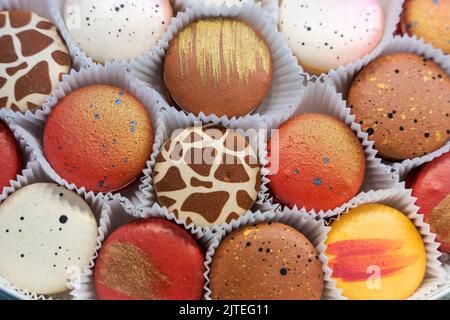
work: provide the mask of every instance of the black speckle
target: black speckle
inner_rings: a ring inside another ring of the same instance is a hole
[[[61,215],[59,219],[59,221],[61,224],[65,224],[68,220],[68,217],[65,215]]]
[[[372,128],[368,128],[367,131],[366,131],[369,136],[373,135],[374,133],[374,129]]]
[[[285,268],[281,268],[280,270],[280,274],[283,276],[286,276],[288,272]]]
[[[251,246],[251,242],[247,242],[246,245],[246,247],[250,247]]]
[[[424,135],[425,138],[429,138],[430,137],[430,133],[426,132]]]

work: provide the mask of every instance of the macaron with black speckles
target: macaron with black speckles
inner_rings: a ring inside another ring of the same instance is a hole
[[[401,161],[422,156],[437,150],[448,142],[450,135],[450,80],[445,70],[434,62],[414,53],[392,53],[378,58],[363,68],[353,81],[348,94],[348,103],[355,117],[355,121],[361,124],[362,130],[369,134],[369,140],[375,141],[374,147],[378,150],[381,157],[390,161]]]
[[[450,0],[406,0],[403,13],[401,20],[402,33],[419,38],[423,38],[427,42],[433,44],[434,47],[442,49],[446,54],[450,54]]]
[[[66,0],[64,6],[64,15],[65,23],[70,34],[84,52],[96,62],[103,63],[107,61],[132,59],[144,54],[153,48],[163,36],[173,16],[173,11],[170,0],[104,0],[100,1],[92,0]]]
[[[210,275],[210,288],[213,300],[319,300],[322,296],[324,282],[322,264],[314,247],[306,237],[294,228],[278,222],[272,222],[246,226],[232,232],[221,242],[212,259]]]
[[[51,295],[69,290],[68,281],[70,276],[88,266],[94,255],[98,234],[96,218],[87,203],[75,193],[55,184],[47,183],[37,183],[23,187],[8,197],[0,206],[0,250],[2,258],[0,260],[0,276],[8,281],[14,286],[22,290],[39,294]]]
[[[342,65],[347,65],[368,54],[374,50],[382,38],[384,30],[384,14],[379,0],[301,0],[280,0],[279,29],[283,34],[294,54],[305,71],[315,75],[328,72]]]
[[[15,180],[17,175],[22,168],[23,164],[22,159],[19,148],[14,136],[7,126],[0,120],[0,169],[0,195],[3,189],[3,188],[9,185],[11,180]]]
[[[141,102],[130,93],[120,88],[107,85],[98,84],[85,87],[72,92],[60,101],[50,113],[45,127],[43,140],[45,156],[53,169],[64,179],[80,188],[85,187],[88,191],[101,192],[109,192],[121,190],[136,180],[142,173],[150,157],[154,139],[152,123],[147,111]]]

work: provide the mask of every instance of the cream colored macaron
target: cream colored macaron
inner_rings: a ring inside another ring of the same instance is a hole
[[[46,183],[36,183],[20,189],[7,198],[0,207],[0,276],[5,279],[12,285],[22,290],[45,295],[55,294],[68,290],[67,283],[69,278],[83,271],[83,267],[88,265],[95,252],[97,233],[97,224],[93,213],[85,201],[75,193],[57,185]]]
[[[340,66],[351,63],[373,51],[382,38],[384,27],[384,15],[379,0],[301,0],[281,0],[279,22],[279,27],[290,47],[304,69],[311,74],[320,75]]]

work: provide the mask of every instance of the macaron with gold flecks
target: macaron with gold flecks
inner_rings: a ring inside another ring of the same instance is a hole
[[[276,222],[270,222],[247,226],[232,232],[221,242],[212,259],[210,275],[210,288],[213,300],[321,300],[324,283],[322,265],[315,248],[305,236],[292,227]]]
[[[271,168],[279,168],[270,178],[270,188],[278,200],[289,207],[295,206],[309,210],[327,210],[336,208],[348,201],[358,193],[363,182],[365,169],[365,153],[360,141],[351,129],[337,119],[326,114],[309,113],[295,117],[283,124],[279,129],[279,134],[277,138],[271,140],[268,145]]]
[[[64,179],[80,187],[85,187],[88,191],[103,192],[115,191],[125,188],[141,175],[150,156],[154,138],[151,120],[145,108],[139,100],[130,93],[120,88],[107,85],[92,85],[74,91],[61,100],[50,114],[46,124],[43,138],[45,155],[52,168]]]
[[[332,270],[332,277],[337,283],[337,287],[343,290],[343,295],[354,300],[393,300],[405,299],[412,295],[422,283],[426,269],[426,252],[421,235],[411,220],[401,212],[393,208],[379,204],[369,204],[357,207],[342,215],[339,220],[333,222],[331,231],[328,236],[326,253],[329,258],[329,265]]]
[[[272,56],[266,40],[255,29],[240,20],[221,18],[201,19],[188,25],[178,33],[170,43],[166,53],[164,65],[164,77],[165,85],[172,99],[181,108],[196,115],[202,112],[208,115],[214,114],[218,116],[238,117],[250,113],[260,105],[268,94],[272,83],[273,73]]]
[[[413,181],[412,186],[413,191],[412,195],[418,199],[416,203],[420,208],[420,212],[424,214],[425,221],[430,224],[431,231],[437,234],[437,239],[441,244],[440,250],[450,253],[450,153],[446,153],[433,161],[422,166],[412,178]]]
[[[94,280],[97,294],[100,300],[200,300],[203,295],[203,289],[205,282],[204,274],[205,270],[204,264],[205,258],[201,248],[189,232],[172,222],[161,219],[143,219],[124,225],[111,234],[105,242],[100,252],[96,263]]]
[[[401,19],[402,23],[402,32],[411,36],[415,36],[418,38],[423,38],[427,43],[431,43],[435,47],[443,50],[445,54],[450,54],[450,0],[406,0],[404,11]]]
[[[369,139],[375,142],[374,146],[385,160],[400,161],[425,155],[434,151],[445,145],[450,136],[450,79],[446,72],[434,62],[414,53],[392,53],[378,58],[364,67],[354,80],[350,88],[348,96],[348,102],[357,122],[361,124],[362,130],[369,134]]]

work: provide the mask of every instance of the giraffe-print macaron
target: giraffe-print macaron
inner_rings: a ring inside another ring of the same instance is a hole
[[[46,100],[47,96],[51,94],[55,86],[70,69],[71,61],[68,50],[58,32],[57,28],[49,21],[30,11],[0,11],[0,108],[23,112],[39,108]]]
[[[211,126],[200,127],[196,126],[188,128],[180,132],[165,143],[157,159],[153,174],[155,189],[158,203],[167,208],[182,220],[186,220],[188,224],[194,224],[201,227],[208,227],[224,223],[228,223],[238,218],[252,207],[260,189],[260,168],[255,151],[243,136],[232,130],[221,127]]]

